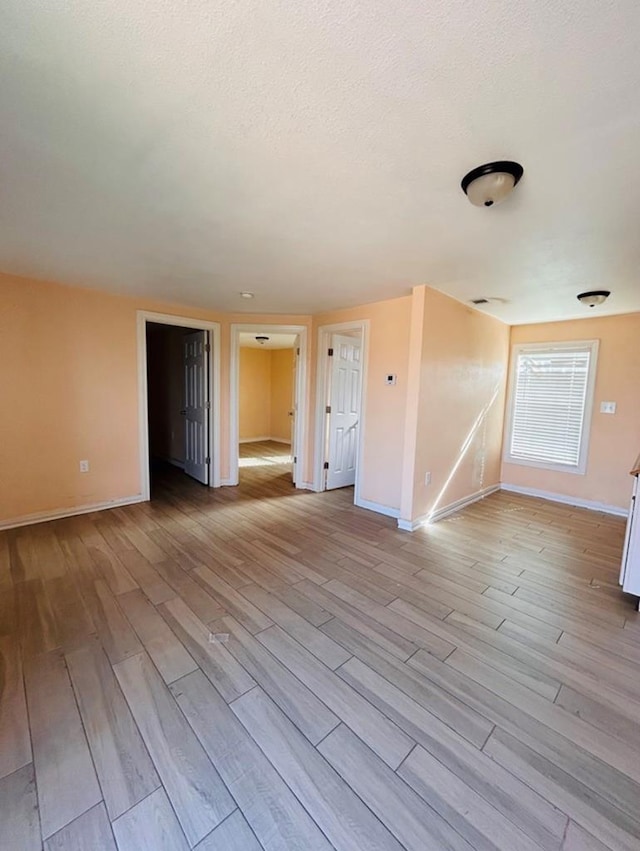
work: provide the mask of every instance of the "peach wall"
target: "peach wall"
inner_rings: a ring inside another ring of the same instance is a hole
[[[126,300],[93,292],[5,277],[0,285],[0,381],[2,404],[0,423],[0,521],[44,511],[70,508],[139,494],[137,383],[135,310]],[[84,475],[79,472],[79,460],[90,460],[90,471]]]
[[[241,346],[239,364],[239,437],[241,441],[248,440],[263,439],[271,435],[271,351],[267,350]]]
[[[312,325],[308,315],[228,314],[143,299],[124,297],[53,283],[0,275],[0,397],[3,405],[0,420],[0,523],[42,512],[58,511],[134,497],[140,494],[137,385],[137,310],[144,310],[221,323],[221,474],[224,481],[229,473],[230,324],[235,323]],[[80,459],[90,460],[90,473],[78,473]]]
[[[294,364],[293,349],[273,349],[271,353],[271,391],[270,406],[271,410],[269,435],[274,439],[289,442],[291,438],[291,418],[288,414],[292,407],[293,385],[293,370]]]
[[[369,319],[370,323],[369,356],[363,441],[363,467],[361,485],[361,498],[389,508],[400,510],[401,495],[405,408],[407,399],[407,376],[409,356],[409,328],[411,313],[411,296],[318,315],[313,318],[312,360],[314,364],[319,326]],[[312,398],[310,432],[313,435],[315,403],[315,368],[311,376]],[[383,379],[387,373],[396,373],[398,383],[394,386],[387,386]],[[312,466],[312,454],[308,459],[308,467]],[[310,441],[309,451],[313,453],[313,441]]]
[[[410,520],[415,520],[500,482],[501,449],[509,343],[509,327],[437,291],[426,287],[424,295],[424,318],[422,330],[415,459],[413,471],[413,501]],[[431,484],[425,485],[426,472],[431,472]]]
[[[640,448],[640,313],[626,315],[512,327],[511,344],[596,339],[600,340],[587,469],[585,475],[558,472],[507,463],[502,466],[502,479],[504,483],[591,501],[626,509],[630,499],[632,480],[628,472]],[[599,414],[600,401],[616,401],[616,415]]]

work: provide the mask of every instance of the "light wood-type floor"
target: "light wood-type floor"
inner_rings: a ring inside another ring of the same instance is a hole
[[[393,520],[353,507],[351,489],[321,495],[294,491],[279,457],[287,448],[265,445],[244,447],[241,487],[211,491],[175,472],[158,481],[153,502],[11,531],[0,536],[0,849],[8,850],[85,851],[328,851],[383,851],[441,849],[496,851],[640,849],[640,625],[632,599],[622,597],[616,582],[624,525],[622,519],[500,492],[419,533],[399,533]]]

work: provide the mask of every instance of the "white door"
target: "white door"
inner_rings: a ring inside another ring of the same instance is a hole
[[[356,468],[358,448],[361,389],[361,340],[357,337],[337,335],[332,335],[330,395],[328,409],[328,463],[326,489],[355,485]]]
[[[299,336],[296,336],[293,349],[292,370],[292,393],[291,408],[289,412],[291,432],[290,442],[291,448],[291,471],[293,484],[297,483],[298,456],[296,434],[298,402],[297,396],[298,388],[298,366],[300,354],[299,340]]]
[[[185,376],[185,405],[183,411],[185,418],[185,472],[204,484],[209,484],[209,448],[208,444],[209,424],[209,408],[207,370],[208,362],[208,332],[204,331],[185,332],[183,345]]]

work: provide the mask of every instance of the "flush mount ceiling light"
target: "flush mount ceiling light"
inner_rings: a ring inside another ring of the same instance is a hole
[[[253,299],[254,297],[254,293],[246,291],[243,291],[238,294],[243,298],[246,299]]]
[[[522,177],[524,170],[519,163],[508,161],[497,161],[480,166],[469,172],[461,181],[461,187],[471,203],[477,206],[490,207],[501,203],[512,191]]]
[[[270,337],[263,335],[259,335],[255,337],[255,339],[260,345],[264,345],[264,343],[269,341]]]
[[[603,304],[610,295],[610,291],[602,290],[597,291],[590,291],[582,293],[577,296],[577,299],[584,305],[592,308],[598,305]]]

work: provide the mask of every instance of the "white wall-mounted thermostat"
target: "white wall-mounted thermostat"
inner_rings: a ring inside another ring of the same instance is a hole
[[[385,377],[385,383],[388,385],[395,385],[397,380],[397,378],[396,374],[387,374]]]

